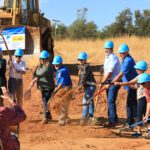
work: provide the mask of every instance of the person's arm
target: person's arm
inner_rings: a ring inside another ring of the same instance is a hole
[[[14,67],[16,72],[21,74],[25,74],[26,72],[26,66],[25,62],[21,62],[21,64],[20,68],[15,68],[15,65]]]
[[[136,84],[137,82],[137,77],[128,82],[114,82],[115,85],[123,85],[121,86],[131,85],[131,86]]]
[[[31,81],[29,89],[31,89],[38,80],[38,78],[36,77]]]
[[[143,119],[144,122],[146,123],[150,115],[150,102],[147,102],[147,105],[145,117]]]
[[[12,125],[15,125],[25,120],[26,119],[26,115],[22,109],[17,105],[15,104],[9,95],[5,87],[2,87],[2,90],[4,95],[1,95],[2,98],[7,100],[11,106],[10,108],[6,108],[4,113],[3,114],[5,119],[4,121],[4,125],[5,123],[10,126]]]
[[[124,74],[121,72],[113,79],[112,83],[116,82],[120,80],[122,79],[120,78],[122,78]]]

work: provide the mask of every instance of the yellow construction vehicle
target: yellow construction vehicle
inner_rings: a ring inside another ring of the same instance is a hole
[[[20,48],[24,49],[24,53],[27,54],[39,54],[42,49],[46,50],[52,54],[52,57],[54,54],[53,49],[54,45],[53,40],[51,34],[51,24],[49,20],[44,17],[44,13],[41,13],[39,7],[39,0],[0,0],[4,3],[3,4],[0,8],[0,32],[3,34],[8,45],[8,49],[10,50],[10,54],[14,52],[15,48]],[[3,44],[1,36],[0,38],[0,46],[4,51],[5,54],[6,52],[6,48]]]

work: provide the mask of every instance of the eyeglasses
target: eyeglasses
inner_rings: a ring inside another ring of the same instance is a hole
[[[17,58],[21,58],[23,56],[14,56]]]
[[[79,59],[77,60],[79,61],[83,61],[85,60]]]

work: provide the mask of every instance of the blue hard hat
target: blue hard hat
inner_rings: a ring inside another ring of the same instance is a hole
[[[118,51],[120,53],[124,53],[129,51],[129,49],[128,45],[124,44],[121,44]]]
[[[113,48],[114,47],[114,43],[111,41],[106,41],[104,45],[104,48]]]
[[[87,53],[83,52],[81,52],[78,56],[78,60],[86,60],[88,57]]]
[[[23,50],[19,48],[17,49],[16,49],[14,54],[15,56],[19,56],[22,57],[23,55]]]
[[[57,65],[62,63],[63,61],[62,57],[60,56],[55,56],[53,60],[52,64]]]
[[[2,52],[2,48],[0,46],[0,52]]]
[[[41,54],[40,52],[40,57],[41,59],[45,59],[49,57],[50,56],[48,51],[44,50],[42,50]]]
[[[148,69],[148,65],[147,62],[146,62],[142,60],[142,61],[137,62],[135,66],[133,67],[136,69],[142,70],[145,71]]]
[[[150,82],[150,74],[144,73],[142,73],[138,78],[138,79],[137,83],[142,84],[140,83]]]

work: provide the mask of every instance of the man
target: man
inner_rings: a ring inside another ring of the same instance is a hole
[[[23,77],[22,77],[26,72],[26,66],[25,62],[21,60],[23,56],[23,50],[21,49],[16,49],[14,54],[15,56],[15,60],[10,60],[9,63],[10,67],[10,71],[8,85],[9,91],[11,95],[12,96],[14,101],[16,101],[19,106],[22,107],[23,99]]]
[[[120,70],[120,63],[118,58],[113,52],[114,45],[112,41],[107,41],[104,46],[105,52],[106,58],[105,56],[104,67],[104,77],[103,82],[105,83],[109,83],[119,74]],[[119,88],[120,88],[120,86],[110,85],[106,92],[107,96],[108,106],[108,117],[109,121],[107,125],[106,123],[105,126],[110,127],[115,126],[118,121],[118,118],[116,110],[116,100]],[[100,89],[102,88],[102,85],[101,84]]]
[[[119,48],[119,51],[118,51],[122,60],[121,66],[121,70],[119,74],[116,76],[112,82],[114,82],[119,81],[122,77],[122,81],[124,82],[128,82],[133,79],[137,76],[137,73],[134,67],[135,66],[135,62],[133,58],[131,57],[129,53],[129,49],[128,45],[124,44],[121,44]],[[136,90],[129,87],[130,86],[125,86],[125,88],[127,92],[127,100],[126,104],[127,118],[127,123],[129,126],[133,124],[134,122],[134,117],[136,117],[136,112],[137,114],[136,110],[137,106],[136,95]]]
[[[7,87],[7,82],[5,72],[6,74],[6,59],[3,58],[3,54],[1,46],[0,48],[0,86],[1,88],[3,86]],[[0,106],[3,106],[3,99],[0,97]],[[0,95],[2,95],[2,91],[0,87],[0,90]]]
[[[65,124],[69,123],[68,111],[69,107],[70,100],[70,91],[72,88],[72,81],[69,73],[66,67],[62,64],[63,62],[63,60],[61,56],[55,56],[52,63],[54,66],[56,70],[56,78],[57,86],[54,91],[53,94],[53,95],[55,94],[59,91],[62,91],[59,93],[63,93],[60,98],[58,103],[59,107],[59,116],[58,123],[60,126],[67,125]]]
[[[10,97],[7,92],[5,87],[2,87],[2,90],[4,95],[1,95],[2,98],[7,100],[11,106],[10,107],[0,106],[0,134],[1,146],[3,146],[3,149],[6,150],[20,150],[20,144],[16,136],[15,135],[11,135],[10,128],[10,126],[18,124],[26,119],[26,116],[23,110],[17,105],[14,102]]]

